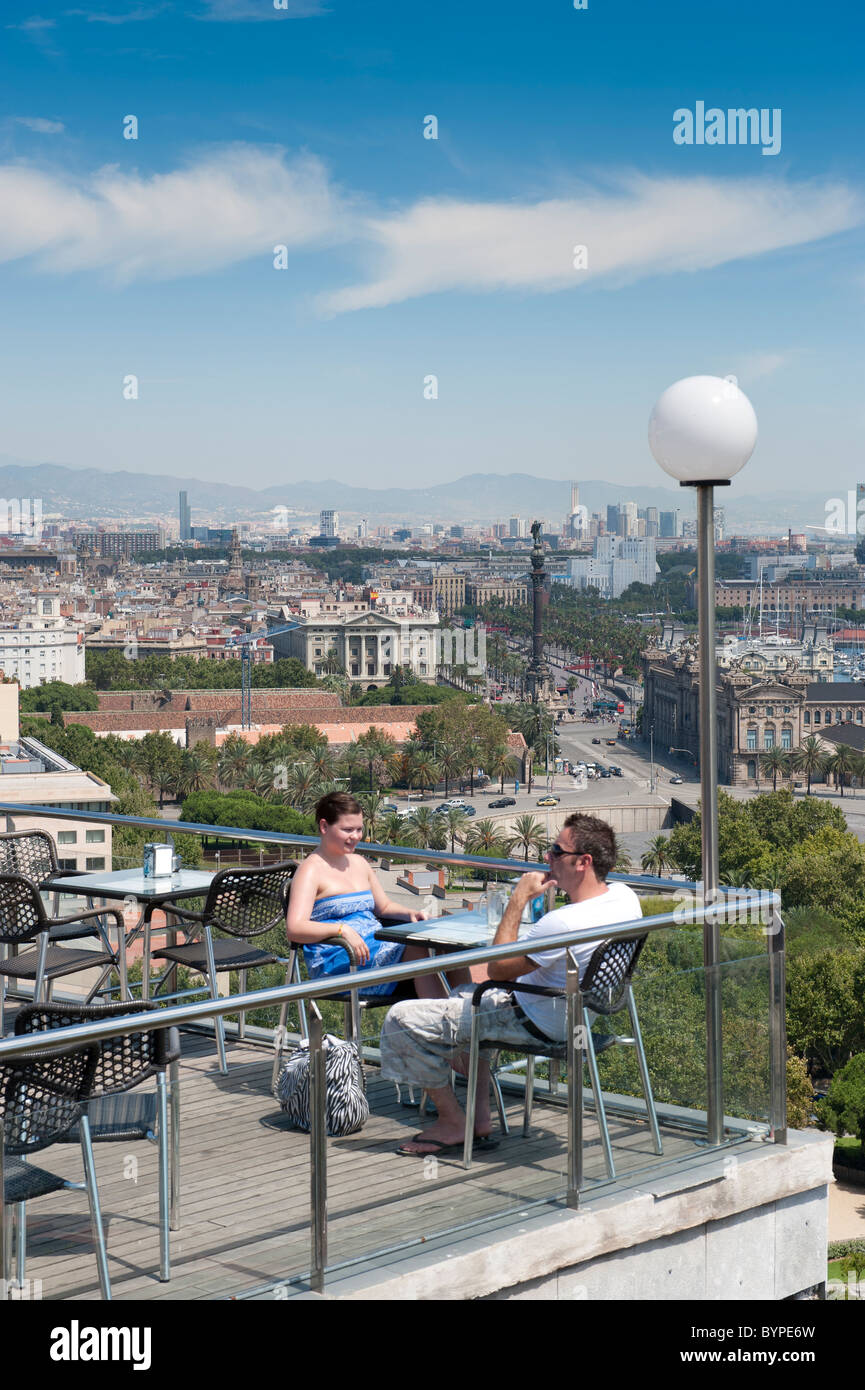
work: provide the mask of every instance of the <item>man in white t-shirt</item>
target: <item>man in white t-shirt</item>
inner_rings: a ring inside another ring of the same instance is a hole
[[[624,884],[607,885],[606,878],[616,861],[615,835],[609,825],[597,818],[578,813],[568,817],[548,853],[549,874],[525,873],[516,885],[492,944],[517,943],[523,909],[529,901],[553,883],[570,898],[568,904],[541,917],[519,941],[519,953],[491,963],[488,971],[490,980],[543,985],[564,990],[566,982],[566,950],[562,949],[533,953],[529,943],[557,933],[641,919],[638,896]],[[448,1081],[451,1066],[464,1071],[463,1055],[470,1040],[473,985],[463,986],[447,999],[407,1001],[395,1005],[386,1016],[381,1037],[381,1076],[427,1090],[439,1113],[435,1123],[397,1150],[407,1156],[433,1155],[462,1148],[466,1118]],[[517,1045],[530,1040],[562,1041],[565,1035],[565,1003],[517,990],[487,990],[482,997],[482,1041],[490,1047]],[[483,1061],[479,1069],[475,1127],[476,1147],[490,1146],[489,1066]],[[601,938],[577,948],[580,978]]]

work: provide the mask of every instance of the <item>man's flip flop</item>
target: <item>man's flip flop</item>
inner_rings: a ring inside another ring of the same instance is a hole
[[[448,1144],[440,1143],[420,1133],[412,1137],[407,1143],[422,1143],[435,1146],[420,1152],[411,1150],[402,1145],[396,1150],[397,1155],[415,1158],[437,1157],[441,1155],[453,1152],[463,1152],[464,1148],[463,1141]],[[499,1141],[489,1136],[476,1136],[473,1143],[473,1152],[494,1149],[498,1147]]]

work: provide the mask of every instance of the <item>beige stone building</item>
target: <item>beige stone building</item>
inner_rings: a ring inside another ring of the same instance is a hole
[[[336,616],[320,613],[300,622],[292,631],[273,639],[277,653],[295,657],[317,676],[326,674],[328,653],[334,650],[349,679],[373,689],[388,683],[394,665],[410,666],[420,681],[434,683],[436,674],[436,635],[439,626],[437,613],[398,618],[368,610],[349,616]]]
[[[842,725],[865,727],[865,684],[815,680],[807,667],[816,654],[796,654],[789,648],[770,649],[755,647],[722,664],[719,659],[717,694],[718,740],[718,777],[723,784],[765,785],[766,775],[759,766],[760,755],[776,745],[786,752],[794,752],[809,735]],[[644,691],[643,731],[653,728],[655,748],[678,750],[699,759],[699,676],[696,638],[682,642],[674,651],[657,645],[643,652]]]

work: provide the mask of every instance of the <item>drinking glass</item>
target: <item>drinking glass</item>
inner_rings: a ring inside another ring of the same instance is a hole
[[[488,925],[495,928],[499,925],[502,919],[507,902],[507,893],[500,889],[492,891],[489,895],[488,902],[487,919]]]

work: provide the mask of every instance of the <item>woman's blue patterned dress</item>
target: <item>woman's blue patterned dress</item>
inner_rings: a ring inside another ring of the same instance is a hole
[[[374,935],[381,925],[374,913],[374,897],[367,890],[351,893],[330,895],[318,899],[313,906],[311,920],[318,923],[334,922],[334,936],[339,925],[349,926],[364,939],[370,950],[370,961],[360,969],[396,965],[402,958],[405,948],[404,943],[376,941]],[[349,969],[348,957],[343,949],[318,943],[307,943],[303,949],[310,978],[346,974]],[[394,992],[395,983],[388,983],[364,990],[364,994],[386,997]]]

